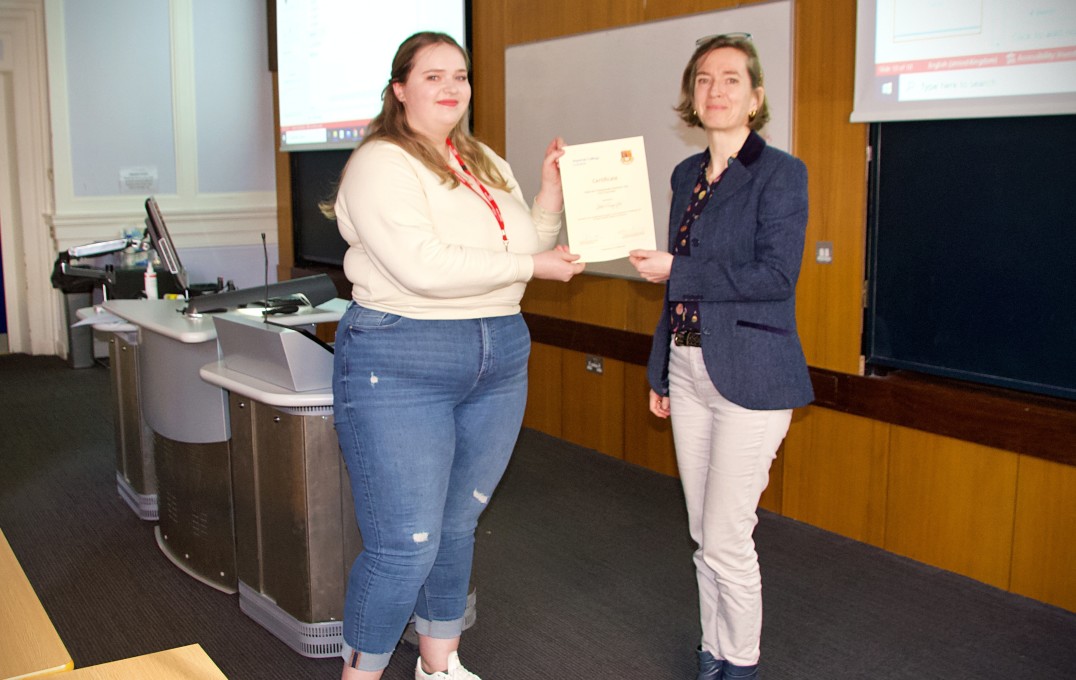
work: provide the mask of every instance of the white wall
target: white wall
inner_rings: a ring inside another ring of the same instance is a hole
[[[181,257],[195,281],[228,279],[261,284],[264,270],[261,234],[270,242],[271,275],[276,267],[276,216],[271,79],[268,69],[265,0],[93,0],[46,0],[50,94],[55,180],[55,212],[52,218],[57,249],[117,236],[143,224],[145,197],[155,194]]]

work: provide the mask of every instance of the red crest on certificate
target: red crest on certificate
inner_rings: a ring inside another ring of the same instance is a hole
[[[565,146],[560,162],[566,228],[571,251],[580,256],[579,262],[604,262],[628,257],[631,249],[655,250],[656,235],[646,155],[643,137],[637,137]]]

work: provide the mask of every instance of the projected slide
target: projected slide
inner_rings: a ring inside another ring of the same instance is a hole
[[[277,42],[281,150],[346,148],[355,146],[363,135],[367,123],[381,110],[381,93],[389,80],[392,59],[400,43],[408,36],[420,30],[433,30],[447,33],[465,45],[464,0],[394,0],[389,3],[369,3],[350,0],[277,0]]]
[[[1070,113],[1076,97],[1076,2],[1067,0],[863,0],[859,6],[873,5],[874,26],[865,26],[861,21],[857,35],[857,83],[855,120],[889,120],[905,118],[960,117]],[[866,41],[873,42],[873,51],[863,54]]]

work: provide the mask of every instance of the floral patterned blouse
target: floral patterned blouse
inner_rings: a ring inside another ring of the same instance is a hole
[[[670,245],[670,252],[675,256],[690,256],[691,231],[695,222],[704,209],[724,174],[720,174],[712,183],[708,183],[706,177],[706,169],[710,161],[710,153],[708,148],[702,157],[699,169],[699,176],[693,191],[692,197],[682,218],[675,241]],[[701,330],[699,309],[697,301],[686,301],[670,300],[668,306],[671,333]]]

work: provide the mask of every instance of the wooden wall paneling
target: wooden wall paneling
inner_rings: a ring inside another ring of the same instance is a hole
[[[338,322],[331,322],[327,323],[320,323],[315,325],[315,335],[321,340],[327,343],[334,343],[337,329],[338,327]]]
[[[536,279],[532,279],[527,285],[526,291],[521,302],[522,311],[557,318],[569,318],[567,300],[573,285],[572,282],[565,283]]]
[[[793,150],[808,166],[810,211],[804,260],[798,287],[797,322],[810,365],[848,373],[858,373],[862,328],[862,285],[865,269],[867,125],[848,123],[853,100],[856,0],[796,0],[795,5],[795,38]],[[832,241],[834,255],[832,264],[816,264],[813,252],[818,241]]]
[[[1014,592],[1076,612],[1076,522],[1076,467],[1020,455],[1010,590]]]
[[[663,312],[665,285],[648,283],[644,281],[629,281],[627,291],[626,330],[652,336],[660,316]]]
[[[1010,452],[1026,454],[1076,467],[1076,448],[1072,444],[1072,432],[1076,432],[1076,402],[1045,396],[1034,396],[988,386],[960,384],[939,378],[897,372],[886,376],[859,376],[811,367],[810,372],[815,394],[813,406],[884,423],[902,426]],[[577,351],[604,355],[636,365],[646,365],[651,349],[652,335],[525,312],[533,341]]]
[[[623,420],[624,406],[624,362],[607,358],[603,360],[603,374],[594,373],[586,370],[586,354],[565,349],[562,353],[561,373],[562,377],[561,403],[562,439],[594,449],[617,458],[623,458],[624,434]]]
[[[805,409],[797,409],[784,444],[784,481],[783,514],[787,516],[859,541],[881,547],[884,543],[889,425],[880,422],[810,405]]]
[[[624,385],[622,422],[624,427],[624,460],[658,472],[672,476],[678,476],[670,420],[661,419],[650,413],[648,400],[649,386],[644,366],[626,364],[624,370]]]
[[[728,9],[756,3],[739,0],[659,0],[655,1],[644,2],[644,21],[651,21],[699,13]]]
[[[473,0],[471,13],[473,92],[472,101],[474,134],[504,158],[505,152],[505,90],[504,86],[505,70],[504,54],[505,46],[505,20],[507,0]]]
[[[884,549],[1006,589],[1009,585],[1017,486],[1017,454],[897,426],[891,426],[885,540]]]
[[[1072,435],[1076,430],[1076,401],[1041,395],[1033,395],[991,386],[960,382],[932,376],[897,371],[884,376],[865,377],[825,370],[812,367],[810,371],[815,394],[815,405],[979,444],[1016,453],[1028,454],[1076,466],[1076,450]]]
[[[562,401],[563,387],[561,370],[563,349],[533,341],[528,368],[528,401],[522,425],[560,438],[562,430]]]
[[[626,25],[643,21],[645,0],[588,0],[584,3],[577,0],[507,0],[505,21],[507,45],[518,44],[578,33]]]
[[[523,311],[546,316],[622,330],[628,326],[629,309],[634,307],[635,301],[630,294],[632,282],[624,279],[584,274],[575,277],[568,283],[534,280],[529,283],[522,305]],[[646,333],[652,332],[653,325]]]
[[[627,324],[627,309],[630,302],[628,294],[629,282],[624,279],[584,274],[573,278],[568,287],[567,294],[567,308],[561,311],[568,318],[596,325],[623,330]]]

